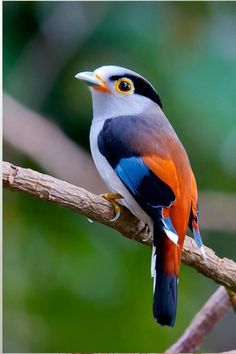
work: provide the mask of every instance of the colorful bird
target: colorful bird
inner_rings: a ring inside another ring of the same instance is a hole
[[[197,187],[187,154],[184,148],[162,110],[162,104],[158,93],[148,81],[138,74],[130,70],[116,66],[103,66],[92,72],[83,72],[76,75],[77,78],[87,83],[91,89],[93,105],[93,119],[90,134],[90,143],[92,155],[97,169],[112,193],[104,195],[114,205],[116,213],[116,220],[119,216],[119,205],[115,200],[120,198],[120,203],[124,205],[135,215],[147,224],[153,237],[153,247],[151,272],[154,282],[153,314],[156,321],[162,325],[174,326],[176,316],[178,276],[180,267],[182,249],[188,225],[193,232],[197,245],[204,255],[204,250],[199,231],[198,222]]]

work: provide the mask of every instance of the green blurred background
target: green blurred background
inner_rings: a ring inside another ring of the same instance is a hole
[[[198,182],[199,190],[223,192],[228,196],[235,197],[236,189],[236,110],[235,106],[236,58],[236,2],[222,2],[5,2],[3,4],[3,62],[4,90],[22,104],[43,115],[48,121],[55,122],[69,139],[85,150],[89,150],[88,138],[92,112],[90,94],[84,85],[73,78],[76,73],[85,70],[91,70],[106,64],[125,66],[140,73],[152,82],[160,93],[165,111],[187,150]],[[218,286],[189,267],[182,266],[180,281],[177,321],[174,328],[162,328],[152,320],[152,282],[150,278],[150,249],[121,237],[114,231],[96,223],[91,224],[79,215],[22,194],[4,191],[4,352],[162,352],[180,336],[195,314]],[[20,139],[25,128],[22,124],[13,137],[4,136],[4,159],[24,167],[29,167],[62,178],[64,171],[61,154],[55,155],[47,169],[34,154],[14,147],[14,140]],[[214,352],[236,348],[235,330],[236,322],[231,310],[202,344],[201,351]],[[206,245],[213,248],[218,255],[235,259],[236,239],[234,230],[207,230],[203,228],[202,233]],[[42,146],[54,147],[56,140],[40,137]],[[59,173],[49,168],[59,162]],[[74,176],[68,170],[68,181],[74,181]],[[84,180],[77,180],[78,185],[86,186]],[[101,193],[95,185],[90,189]],[[207,211],[204,216],[207,224],[208,215]],[[32,130],[32,136],[39,133]]]

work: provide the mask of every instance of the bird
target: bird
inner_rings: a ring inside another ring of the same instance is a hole
[[[74,76],[88,85],[92,94],[93,117],[90,132],[90,146],[93,159],[97,169],[110,191],[102,196],[110,200],[115,210],[114,222],[120,216],[120,208],[117,200],[147,225],[153,240],[151,267],[151,275],[153,279],[153,314],[155,321],[161,325],[173,327],[176,319],[178,278],[181,260],[181,254],[188,226],[193,233],[197,245],[204,257],[205,254],[199,229],[198,196],[196,181],[185,149],[164,113],[160,95],[151,83],[139,74],[133,71],[119,66],[105,65],[93,71],[80,72]]]

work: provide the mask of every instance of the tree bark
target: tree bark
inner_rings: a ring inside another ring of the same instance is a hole
[[[121,207],[121,216],[117,221],[113,222],[109,221],[114,217],[114,211],[110,202],[83,189],[53,177],[32,170],[19,167],[4,161],[2,166],[3,172],[3,186],[6,188],[27,193],[41,199],[54,203],[58,205],[77,212],[93,220],[106,225],[118,231],[126,237],[147,245],[152,245],[152,240],[145,241],[148,237],[148,231],[145,224],[139,220],[124,207]],[[195,269],[204,275],[212,279],[216,282],[235,292],[236,290],[236,263],[229,259],[217,257],[214,251],[209,248],[205,247],[206,256],[206,260],[203,259],[195,244],[194,240],[186,235],[182,256],[182,262]]]

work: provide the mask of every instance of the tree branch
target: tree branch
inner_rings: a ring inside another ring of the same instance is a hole
[[[106,187],[99,175],[97,170],[89,154],[77,144],[68,138],[58,126],[52,121],[33,111],[15,100],[13,97],[3,94],[3,140],[17,151],[27,155],[32,159],[49,174],[73,184],[78,185],[97,194],[104,192]],[[236,195],[234,194],[212,191],[199,192],[199,199],[201,222],[201,229],[216,231],[221,231],[232,232],[233,236],[236,231]],[[7,148],[5,150],[5,159],[8,160]]]
[[[168,354],[174,354],[188,352],[194,352],[200,345],[207,334],[212,330],[214,326],[224,315],[228,311],[231,306],[231,303],[228,295],[224,287],[222,286],[217,289],[217,290],[209,299],[199,312],[196,315],[191,322],[189,326],[184,333],[175,344],[170,347],[165,353]]]
[[[144,223],[140,221],[123,206],[120,218],[115,222],[108,221],[114,216],[114,210],[110,203],[104,199],[85,190],[53,177],[28,169],[15,166],[7,162],[3,162],[3,183],[4,187],[17,191],[21,191],[47,201],[77,212],[93,220],[106,225],[118,231],[126,237],[148,245],[152,245],[152,241],[144,242],[148,235]],[[236,292],[236,263],[226,258],[221,259],[215,255],[214,251],[206,247],[205,248],[207,260],[203,260],[194,242],[190,237],[186,237],[182,257],[182,262],[194,268],[199,272],[230,289]]]

